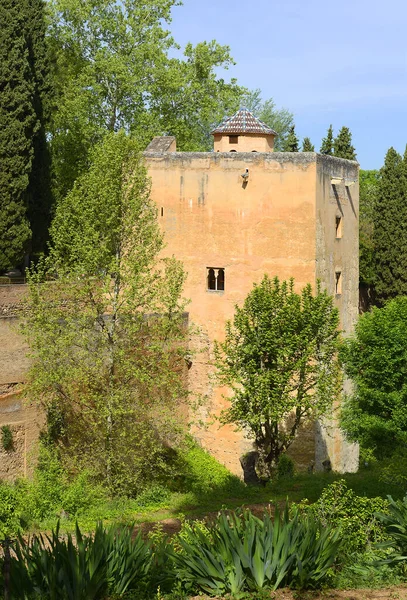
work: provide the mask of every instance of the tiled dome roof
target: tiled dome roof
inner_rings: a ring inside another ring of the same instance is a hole
[[[246,108],[241,108],[232,116],[227,118],[210,133],[215,134],[242,134],[247,133],[252,134],[277,135],[277,133],[256,117]]]

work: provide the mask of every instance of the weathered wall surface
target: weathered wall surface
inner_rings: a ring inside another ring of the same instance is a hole
[[[358,164],[354,162],[318,155],[316,220],[317,224],[316,251],[316,274],[330,294],[334,296],[340,315],[340,325],[345,335],[351,333],[358,317],[359,287],[359,199]],[[316,465],[318,465],[329,456],[331,460],[333,469],[340,472],[358,470],[358,445],[346,442],[338,427],[338,406],[335,406],[332,416],[317,425]],[[341,273],[340,293],[336,293],[336,273]],[[339,237],[336,233],[337,219],[341,219]],[[349,390],[349,382],[345,382],[345,391]]]
[[[18,316],[22,310],[22,302],[27,290],[26,285],[6,285],[0,287],[0,427],[8,425],[12,431],[13,439],[13,448],[7,451],[0,445],[0,479],[11,480],[31,473],[33,466],[39,431],[43,420],[35,405],[28,405],[23,399],[20,392],[28,371],[29,363],[27,356],[28,349],[24,340],[20,333]]]
[[[210,423],[210,413],[218,415],[227,404],[223,396],[228,390],[218,388],[211,379],[211,368],[202,363],[212,359],[212,341],[223,339],[226,320],[233,317],[235,304],[242,304],[254,282],[259,282],[265,273],[285,279],[294,277],[298,288],[315,281],[316,195],[316,154],[262,153],[180,153],[176,154],[146,154],[147,164],[152,181],[152,195],[158,206],[161,223],[166,235],[166,255],[174,255],[182,260],[188,274],[185,295],[192,300],[188,308],[191,321],[200,327],[202,339],[211,341],[205,348],[206,356],[198,352],[189,373],[191,388],[208,395],[208,404],[203,407],[199,415],[207,424],[206,429],[198,428],[194,432],[206,448],[234,472],[241,473],[239,457],[251,447],[251,443],[231,427],[219,427],[218,423]],[[225,291],[207,291],[207,271],[209,267],[225,269]],[[306,465],[314,458],[314,445],[308,442],[294,450],[300,463]],[[249,179],[245,184],[241,176],[249,168]]]
[[[0,428],[4,425],[8,425],[12,431],[13,437],[13,449],[6,451],[0,444],[0,479],[11,481],[19,477],[30,475],[34,469],[39,432],[44,422],[44,420],[36,405],[27,403],[22,397],[18,389],[14,391],[0,396]]]
[[[217,152],[272,152],[274,147],[274,135],[269,135],[247,134],[239,135],[218,134],[214,135],[214,151]],[[237,143],[231,143],[230,138],[237,138]]]

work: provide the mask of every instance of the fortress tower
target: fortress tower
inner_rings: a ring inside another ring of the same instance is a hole
[[[207,397],[209,402],[200,415],[208,427],[193,431],[205,447],[234,472],[241,473],[239,457],[251,448],[251,443],[231,427],[223,427],[211,422],[211,413],[217,414],[227,405],[223,396],[228,390],[217,388],[210,376],[213,341],[223,339],[226,320],[233,317],[235,304],[241,305],[255,282],[259,282],[265,273],[284,279],[294,277],[298,291],[308,282],[315,286],[317,278],[335,299],[345,334],[351,332],[358,314],[358,163],[315,153],[273,153],[275,133],[244,108],[213,130],[215,152],[201,153],[176,152],[174,138],[155,138],[144,155],[152,183],[152,195],[158,206],[159,217],[166,241],[165,256],[174,255],[182,261],[188,274],[184,295],[191,300],[189,307],[190,320],[201,330],[189,375],[190,389]],[[335,471],[356,471],[358,461],[357,448],[344,441],[334,421],[328,419],[325,424],[309,423],[291,449],[298,466],[305,468],[314,460],[317,469],[328,457]]]

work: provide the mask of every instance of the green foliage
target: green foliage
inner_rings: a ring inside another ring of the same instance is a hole
[[[382,308],[375,308],[369,313],[362,315],[356,325],[354,336],[345,341],[342,351],[342,357],[347,373],[354,383],[354,393],[346,399],[342,412],[342,426],[350,439],[359,441],[362,446],[371,449],[377,458],[381,459],[392,455],[397,447],[406,445],[407,439],[407,414],[406,410],[407,400],[407,297],[399,297],[389,302]]]
[[[3,425],[1,428],[1,440],[2,446],[5,451],[9,451],[13,450],[14,444],[12,431],[9,425]]]
[[[169,501],[171,496],[171,492],[163,486],[158,484],[154,484],[144,490],[137,496],[136,500],[138,506],[143,507],[147,507],[151,505],[159,505],[165,503]]]
[[[295,125],[292,125],[289,130],[289,132],[283,146],[283,151],[286,152],[299,152],[299,140],[296,134],[295,129]]]
[[[378,542],[383,540],[385,536],[384,529],[375,514],[377,512],[387,512],[388,502],[381,497],[371,498],[356,495],[354,491],[348,488],[345,481],[341,479],[327,486],[316,503],[312,505],[309,509],[321,523],[323,527],[332,527],[340,530],[343,543],[343,551],[349,556],[358,552],[364,552]]]
[[[352,136],[349,128],[344,126],[340,130],[338,134],[333,143],[334,156],[345,159],[352,160],[356,160],[356,153],[355,149],[352,144]]]
[[[178,408],[186,395],[183,376],[186,328],[181,292],[185,276],[180,263],[174,259],[159,259],[158,255],[163,246],[163,239],[157,223],[156,207],[149,196],[150,189],[145,170],[133,141],[122,132],[105,136],[104,143],[95,148],[90,170],[77,180],[70,194],[58,205],[51,231],[52,245],[48,259],[31,275],[29,308],[24,329],[32,350],[32,369],[27,391],[29,397],[40,398],[45,412],[57,426],[48,427],[47,441],[58,443],[64,463],[72,473],[88,468],[99,481],[106,482],[112,492],[134,496],[150,483],[172,475],[172,454],[182,438],[182,428],[176,416]]]
[[[184,474],[182,478],[183,482],[183,489],[191,490],[199,496],[207,496],[213,494],[220,495],[242,493],[246,488],[242,481],[221,464],[212,456],[198,445],[194,444],[182,455],[183,464],[181,464],[181,469]]]
[[[147,577],[151,562],[151,551],[147,543],[143,542],[140,532],[135,538],[133,528],[119,529],[115,526],[105,529],[99,522],[93,535],[84,536],[76,525],[75,538],[70,534],[61,538],[59,534],[59,525],[50,536],[37,536],[27,542],[21,537],[15,547],[15,555],[11,562],[11,598],[25,598],[35,594],[45,598],[67,600],[93,600],[105,598],[108,591],[113,595],[123,596],[128,590],[133,590],[141,585]]]
[[[260,88],[252,91],[245,91],[241,100],[241,106],[244,106],[258,118],[278,133],[274,141],[274,151],[282,151],[291,128],[294,124],[294,117],[292,113],[285,108],[277,109],[275,103],[272,98],[262,101]]]
[[[373,215],[373,240],[375,268],[374,286],[378,304],[382,305],[385,301],[394,297],[407,294],[407,251],[406,238],[404,230],[404,223],[407,216],[407,185],[406,174],[407,156],[403,158],[391,147],[386,154],[384,165],[381,169],[376,191]]]
[[[240,515],[221,513],[209,529],[203,529],[201,525],[190,524],[187,539],[181,535],[178,540],[181,550],[173,554],[178,576],[189,591],[202,591],[212,595],[237,594],[244,590],[255,590],[288,586],[303,589],[322,585],[332,566],[340,546],[339,532],[334,532],[328,527],[323,528],[312,516],[302,516],[294,510],[294,515],[290,520],[287,509],[281,516],[276,508],[274,523],[267,514],[262,520],[255,517],[248,511]]]
[[[21,498],[19,498],[18,493],[14,486],[4,482],[0,482],[0,541],[12,537],[21,532],[24,523],[21,514]]]
[[[321,155],[322,154],[329,155],[333,155],[334,151],[334,145],[333,128],[331,124],[328,129],[327,134],[325,138],[323,138],[320,150]]]
[[[379,511],[376,516],[383,524],[390,539],[381,543],[379,547],[386,548],[391,548],[391,554],[380,563],[384,564],[394,564],[403,563],[405,572],[407,571],[406,567],[407,555],[407,496],[402,500],[395,500],[390,496],[388,496],[388,510],[384,513]]]
[[[341,380],[341,375],[337,359],[338,341],[338,311],[334,308],[332,298],[318,286],[314,296],[309,284],[298,295],[294,290],[294,280],[280,283],[277,277],[272,281],[266,275],[260,284],[255,286],[246,299],[242,308],[236,307],[234,319],[227,322],[225,342],[216,345],[216,358],[219,380],[232,388],[231,406],[223,412],[222,422],[235,424],[254,438],[256,446],[269,469],[287,449],[295,438],[299,427],[306,418],[326,412],[338,396]]]
[[[80,0],[51,0],[50,4],[50,37],[54,53],[55,77],[58,100],[52,123],[52,150],[58,197],[63,198],[89,163],[89,153],[94,144],[100,141],[106,133],[124,128],[138,139],[141,147],[145,148],[154,135],[176,135],[180,150],[208,150],[212,148],[210,130],[227,114],[236,111],[243,90],[232,80],[229,84],[216,73],[228,69],[233,63],[228,46],[219,46],[215,41],[186,45],[182,58],[174,57],[177,47],[168,30],[172,8],[180,4],[177,0],[126,0],[99,0],[96,11],[93,3]]]
[[[309,137],[305,137],[303,141],[302,150],[302,152],[315,152],[315,148],[311,141]]]
[[[374,170],[368,171],[360,170],[359,176],[360,190],[359,236],[360,240],[359,247],[360,254],[359,263],[359,268],[360,282],[366,286],[373,286],[376,277],[374,243],[374,216],[376,208],[377,197],[379,185],[379,172]]]
[[[29,64],[33,87],[33,105],[37,121],[37,127],[33,137],[33,159],[28,188],[28,217],[32,232],[32,238],[30,253],[36,255],[45,251],[47,242],[53,204],[51,189],[50,168],[51,169],[49,147],[46,137],[48,130],[51,108],[54,98],[50,75],[50,58],[46,35],[45,11],[47,6],[44,0],[26,0],[27,11],[26,30]]]
[[[0,39],[0,217],[0,273],[21,263],[29,246],[31,232],[27,216],[27,192],[33,157],[33,137],[38,125],[32,100],[34,88],[30,70],[29,55],[26,36],[26,4],[16,0],[6,0],[0,4],[0,20],[2,29]]]
[[[285,453],[280,456],[277,465],[277,475],[278,479],[285,478],[292,478],[294,475],[295,467],[293,459]]]

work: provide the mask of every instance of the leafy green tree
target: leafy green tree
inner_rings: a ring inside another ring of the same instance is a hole
[[[170,58],[170,52],[178,48],[165,27],[171,20],[171,8],[180,3],[176,0],[96,0],[50,0],[51,18],[50,32],[55,60],[55,76],[58,101],[52,128],[52,149],[58,197],[63,197],[72,186],[74,179],[87,167],[90,148],[108,132],[123,128],[134,135],[145,148],[154,135],[173,134],[178,137],[178,145],[181,150],[210,150],[209,132],[224,116],[225,112],[236,110],[241,92],[235,81],[228,83],[214,73],[233,64],[228,49],[213,42],[186,46],[183,58]]]
[[[230,407],[223,412],[222,423],[233,423],[246,432],[253,440],[261,458],[269,473],[294,440],[301,424],[308,418],[315,418],[327,412],[339,394],[341,379],[337,357],[339,330],[338,310],[334,308],[332,298],[318,286],[314,296],[309,284],[298,295],[294,290],[294,281],[281,282],[276,278],[272,280],[266,274],[260,284],[253,287],[242,307],[236,307],[233,321],[227,321],[225,341],[216,346],[216,360],[220,382],[231,387]]]
[[[333,155],[334,151],[334,144],[333,129],[331,124],[328,129],[326,137],[322,140],[320,151],[321,154],[329,155]]]
[[[212,41],[198,43],[195,47],[190,43],[186,45],[183,60],[171,59],[155,84],[150,103],[150,109],[155,125],[159,124],[159,132],[176,136],[178,149],[185,151],[211,151],[213,147],[212,129],[222,121],[227,114],[232,114],[237,110],[242,89],[233,78],[229,84],[218,77],[216,71],[220,68],[226,69],[233,64],[229,48]]]
[[[311,141],[309,137],[305,137],[303,141],[302,150],[302,152],[315,152],[315,148]]]
[[[377,194],[375,200],[375,209],[373,213],[373,237],[375,268],[375,291],[379,305],[384,303],[388,299],[407,294],[407,238],[405,234],[405,225],[407,217],[406,186],[405,167],[403,158],[391,147],[386,155],[384,165],[380,171],[380,176],[377,187]]]
[[[28,250],[31,237],[31,231],[27,216],[29,179],[32,167],[33,155],[33,137],[37,129],[36,117],[32,101],[34,91],[30,73],[29,55],[25,34],[25,22],[26,14],[18,0],[4,0],[0,6],[1,33],[0,38],[0,273],[21,263],[25,254]]]
[[[299,140],[296,134],[294,125],[292,125],[289,130],[289,133],[284,143],[283,150],[283,151],[288,152],[299,152]]]
[[[267,125],[277,132],[277,135],[274,142],[274,147],[275,151],[282,151],[291,127],[294,125],[294,117],[292,113],[285,108],[277,109],[273,98],[263,101],[261,97],[261,90],[257,89],[252,91],[245,91],[242,97],[240,104],[249,110]]]
[[[357,323],[354,336],[346,341],[341,354],[348,376],[353,380],[354,392],[347,400],[342,411],[342,426],[350,439],[359,442],[363,448],[372,450],[376,457],[381,459],[391,455],[401,446],[405,447],[407,440],[407,297],[399,297],[390,301],[382,308],[375,307],[372,311],[362,315]]]
[[[352,160],[356,160],[356,153],[355,149],[352,144],[352,136],[349,128],[344,126],[340,130],[338,134],[333,143],[334,156],[345,159]]]
[[[109,134],[93,151],[91,167],[76,182],[72,190],[58,206],[51,230],[52,248],[49,256],[31,277],[29,309],[24,330],[30,344],[33,364],[27,391],[28,397],[40,399],[48,419],[48,428],[43,439],[48,443],[56,443],[68,469],[91,468],[96,478],[106,482],[112,492],[133,494],[153,479],[171,475],[171,450],[181,438],[177,407],[185,397],[183,379],[185,324],[181,294],[184,278],[182,267],[175,259],[159,260],[158,255],[164,244],[156,216],[156,207],[149,197],[149,182],[135,145],[123,132]]]

